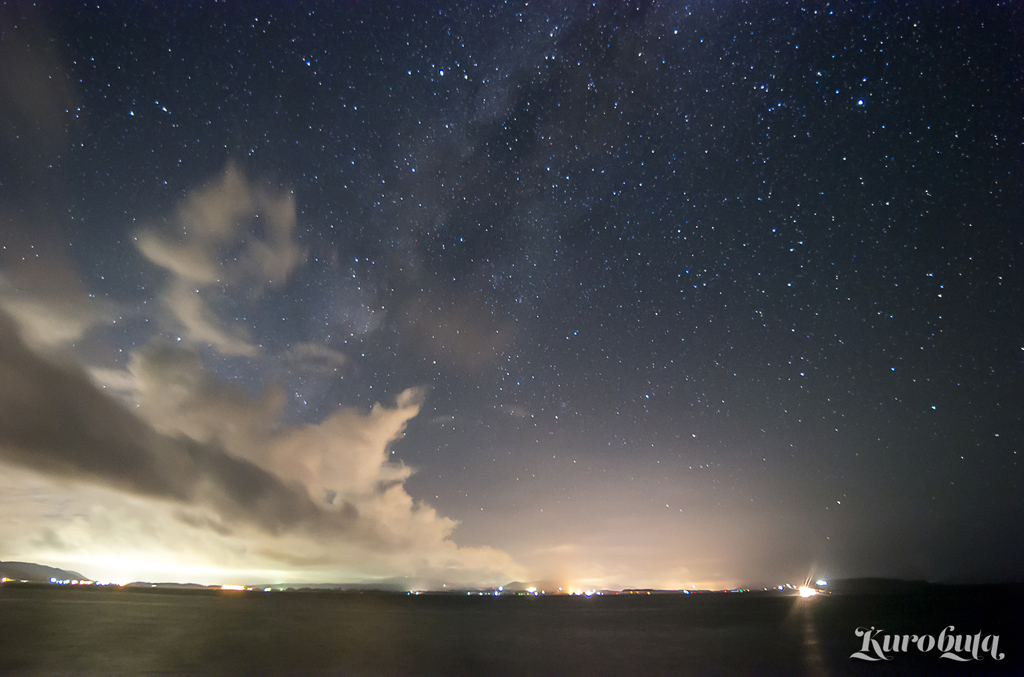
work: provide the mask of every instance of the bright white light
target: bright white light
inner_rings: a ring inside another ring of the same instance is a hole
[[[808,598],[816,595],[817,591],[811,587],[805,586],[800,586],[799,593],[802,598]]]
[[[243,591],[246,589],[244,585],[232,584],[225,584],[221,586],[221,590],[226,591]]]
[[[827,581],[823,580],[817,580],[816,583],[816,585],[821,586],[827,586]]]

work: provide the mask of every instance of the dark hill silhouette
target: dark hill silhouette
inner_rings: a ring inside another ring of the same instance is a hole
[[[19,562],[0,562],[0,577],[16,580],[24,580],[36,582],[47,582],[52,578],[60,580],[91,580],[77,572],[33,563]]]
[[[838,579],[829,581],[827,589],[829,592],[843,594],[883,594],[913,592],[929,589],[934,584],[921,580],[911,580],[880,578],[860,578]]]

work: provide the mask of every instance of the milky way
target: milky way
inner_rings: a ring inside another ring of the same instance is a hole
[[[1006,580],[1022,571],[1024,321],[1022,14],[1016,4],[903,7],[718,3],[423,3],[388,6],[368,2],[337,5],[72,6],[2,11],[0,254],[0,558],[66,564],[95,577],[192,580],[359,581],[394,578],[418,585],[553,581],[586,586],[708,587],[769,584],[814,577],[883,576],[969,581]]]

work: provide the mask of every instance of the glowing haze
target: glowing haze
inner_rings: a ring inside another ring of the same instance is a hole
[[[1019,532],[1024,348],[1022,251],[1020,27],[1007,7],[905,9],[899,17],[868,3],[808,12],[770,5],[611,3],[557,5],[347,3],[310,12],[287,6],[148,7],[144,17],[116,7],[3,8],[0,71],[0,362],[0,558],[63,566],[103,580],[488,586],[518,581],[573,588],[720,588],[849,576],[1005,581],[1024,569]]]

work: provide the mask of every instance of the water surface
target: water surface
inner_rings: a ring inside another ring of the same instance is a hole
[[[0,672],[7,674],[109,674],[114,673],[420,675],[738,675],[1023,674],[1021,592],[1013,588],[966,588],[898,595],[836,595],[811,599],[751,594],[629,595],[593,597],[479,597],[312,592],[234,593],[200,590],[100,589],[9,585],[0,588]],[[999,634],[1004,661],[986,660],[964,664],[938,658],[938,652],[898,654],[889,662],[866,663],[849,658],[862,644],[853,631],[859,626],[934,635],[951,624],[964,631]]]

